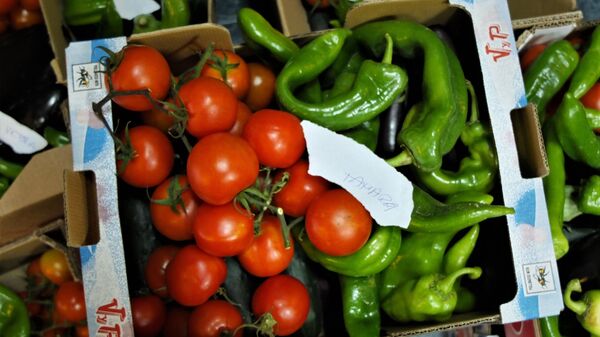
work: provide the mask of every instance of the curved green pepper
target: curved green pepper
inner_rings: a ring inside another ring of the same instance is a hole
[[[467,93],[464,76],[458,60],[454,54],[435,33],[424,25],[412,21],[396,20],[389,20],[364,24],[354,29],[353,33],[358,42],[366,47],[376,55],[382,54],[385,48],[383,37],[387,34],[391,36],[396,52],[402,56],[411,59],[416,57],[422,50],[424,59],[422,91],[424,98],[422,102],[418,103],[410,122],[404,126],[398,135],[399,142],[405,146],[412,158],[413,163],[423,170],[430,171],[440,168],[442,163],[442,156],[451,150],[458,139],[466,121],[467,113]]]
[[[585,292],[582,299],[579,301],[574,301],[572,298],[572,292],[582,292],[581,284],[579,279],[572,279],[568,283],[563,296],[564,302],[567,307],[576,314],[578,320],[584,329],[588,331],[594,337],[600,336],[600,290],[595,289]]]
[[[596,27],[592,33],[590,46],[581,59],[581,61],[573,74],[568,92],[572,93],[575,98],[579,99],[585,95],[598,80],[600,77],[600,27]]]
[[[162,28],[170,28],[188,25],[190,22],[190,11],[189,0],[162,0],[161,5],[161,18]]]
[[[579,195],[578,204],[578,208],[582,213],[596,215],[600,215],[600,176],[594,175],[587,179],[581,189]]]
[[[380,335],[381,318],[380,315],[379,300],[377,292],[377,287],[376,276],[362,277],[352,277],[341,275],[339,277],[342,296],[342,301],[344,324],[350,337],[375,337]]]
[[[64,146],[70,144],[70,140],[68,134],[65,132],[60,131],[50,126],[44,127],[43,136],[47,140],[49,145],[53,147],[59,147]]]
[[[18,176],[23,169],[24,168],[23,166],[0,158],[0,176],[4,176],[9,178],[14,179]]]
[[[335,131],[347,130],[375,117],[392,104],[395,98],[406,89],[407,81],[407,74],[402,68],[391,64],[391,47],[381,63],[367,60],[362,63],[353,86],[351,90],[320,103],[311,103],[302,101],[294,96],[294,90],[302,85],[315,79],[332,64],[340,52],[345,41],[351,33],[348,29],[337,28],[330,31],[311,41],[289,60],[279,74],[276,81],[276,94],[281,105],[288,111],[303,119],[308,120]]]
[[[541,337],[562,337],[561,332],[560,334],[558,322],[559,316],[557,315],[555,316],[550,316],[541,318],[538,320],[539,322],[541,333]]]
[[[378,273],[387,267],[393,260],[399,251],[401,244],[401,231],[399,227],[393,226],[379,226],[374,232],[371,237],[360,250],[350,255],[344,256],[331,256],[320,251],[314,246],[306,236],[302,237],[297,233],[296,238],[309,258],[314,261],[319,263],[325,268],[336,273],[347,276],[356,277],[370,276]]]
[[[28,316],[28,312],[24,302],[18,295],[0,283],[0,336],[5,337],[30,337],[30,322]]]

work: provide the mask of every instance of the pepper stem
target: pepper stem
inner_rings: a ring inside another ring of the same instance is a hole
[[[438,288],[445,292],[449,292],[452,291],[455,283],[461,276],[468,275],[472,279],[476,279],[480,277],[482,272],[481,268],[477,267],[467,267],[458,270],[449,274],[443,279],[438,283]]]
[[[578,315],[583,315],[587,309],[587,305],[581,301],[573,301],[571,296],[573,291],[580,293],[582,290],[581,284],[579,279],[572,279],[567,285],[563,298],[565,305],[573,312]]]
[[[479,120],[478,105],[474,87],[470,81],[466,79],[465,83],[471,100],[471,111],[470,122],[475,122]]]
[[[386,64],[390,64],[392,63],[393,49],[393,41],[391,37],[387,32],[385,35],[386,43],[386,47],[383,58],[381,62],[382,63]]]
[[[390,165],[394,167],[398,167],[402,166],[409,165],[412,163],[412,158],[409,153],[408,150],[405,150],[400,153],[394,157],[387,159],[386,162]]]

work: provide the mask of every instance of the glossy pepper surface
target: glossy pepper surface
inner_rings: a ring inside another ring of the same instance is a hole
[[[364,145],[372,151],[375,151],[377,145],[380,126],[380,121],[378,117],[367,121],[354,128],[353,128],[342,133],[346,136],[351,138],[357,142]]]
[[[401,68],[390,63],[392,51],[390,47],[382,62],[377,62],[370,60],[365,60],[361,65],[352,89],[342,94],[319,103],[306,102],[299,99],[294,95],[294,91],[302,85],[315,79],[333,63],[351,32],[346,29],[338,28],[330,31],[311,41],[289,60],[279,74],[276,81],[276,94],[281,105],[288,111],[303,119],[308,120],[335,131],[347,130],[357,126],[366,121],[371,120],[392,104],[395,98],[406,89],[408,79],[405,71]],[[391,41],[387,38],[389,46]]]
[[[576,314],[578,320],[584,329],[588,331],[594,337],[600,336],[600,290],[596,289],[586,291],[578,302],[572,299],[572,292],[582,292],[582,287],[579,279],[571,279],[567,285],[563,295],[565,306]]]
[[[424,61],[422,91],[424,99],[411,109],[409,123],[405,122],[402,129],[398,135],[398,139],[408,150],[414,164],[423,170],[428,171],[440,169],[442,161],[442,156],[450,151],[454,146],[460,135],[465,123],[467,115],[467,92],[463,73],[457,58],[453,53],[435,33],[425,26],[412,21],[396,20],[389,20],[364,24],[354,29],[353,33],[358,42],[368,48],[374,55],[381,55],[385,49],[384,37],[387,33],[391,36],[396,53],[408,59],[416,58],[422,50]]]
[[[0,158],[0,176],[4,176],[9,178],[14,179],[18,176],[23,169],[23,166]]]
[[[562,336],[559,330],[559,326],[558,322],[559,316],[558,315],[545,317],[539,319],[540,330],[541,332],[541,337],[562,337]]]
[[[342,304],[344,323],[347,332],[350,337],[375,337],[380,336],[381,317],[380,316],[380,304],[377,289],[377,285],[376,276],[362,277],[352,277],[340,275],[339,277],[342,296]]]
[[[123,34],[123,25],[122,20],[115,7],[113,0],[68,0],[64,1],[63,14],[66,23],[73,26],[92,25],[96,25],[98,30],[98,37],[109,37],[118,36]]]
[[[579,210],[584,213],[589,214],[596,215],[600,215],[600,176],[594,175],[587,179],[583,185],[579,194],[578,205]]]
[[[18,295],[6,287],[0,284],[0,337],[30,337],[30,322],[28,316],[28,312],[24,302]]]
[[[596,27],[593,32],[590,40],[590,44],[587,50],[583,56],[572,77],[570,86],[568,92],[572,93],[575,98],[579,99],[585,95],[598,80],[600,77],[600,27]]]

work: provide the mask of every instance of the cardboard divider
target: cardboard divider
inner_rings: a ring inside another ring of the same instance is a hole
[[[523,178],[543,177],[547,175],[549,171],[540,123],[537,114],[537,110],[534,105],[530,104],[522,109],[516,109],[511,112],[511,118],[515,132],[515,139],[518,150],[519,158],[519,166],[521,170],[521,174]]]
[[[100,240],[98,211],[96,183],[95,175],[93,171],[75,172],[68,170],[64,172],[65,195],[65,217],[68,221],[69,225],[66,232],[67,244],[70,247],[81,247],[87,245],[97,244]]]

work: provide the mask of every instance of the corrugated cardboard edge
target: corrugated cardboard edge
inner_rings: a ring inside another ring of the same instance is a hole
[[[544,177],[548,175],[549,169],[543,135],[541,128],[541,124],[539,120],[536,106],[530,103],[525,108],[514,111],[511,114],[518,152],[519,160],[521,164],[521,172],[524,177]],[[528,164],[524,169],[523,165],[524,163]]]
[[[570,12],[528,18],[513,20],[512,19],[513,29],[525,29],[540,26],[544,27],[565,25],[565,24],[582,21],[583,17],[583,13],[578,10]]]
[[[376,20],[389,19],[407,19],[416,21],[428,25],[441,24],[447,22],[449,18],[453,15],[458,8],[448,4],[447,0],[427,0],[428,11],[407,10],[400,14],[398,8],[408,1],[400,0],[372,0],[359,3],[352,7],[347,13],[344,26],[347,28],[352,28],[364,23]]]
[[[544,16],[575,11],[577,8],[576,0],[554,0],[550,1],[544,0],[531,0],[527,1],[519,0],[508,0],[508,3],[511,17],[515,19],[523,19],[541,16]]]
[[[467,314],[454,315],[449,322],[428,324],[426,327],[413,326],[401,327],[382,327],[383,336],[389,337],[412,336],[442,331],[452,329],[458,329],[464,327],[475,326],[483,324],[500,324],[501,320],[500,315],[496,313],[491,314],[489,313],[471,313]]]

